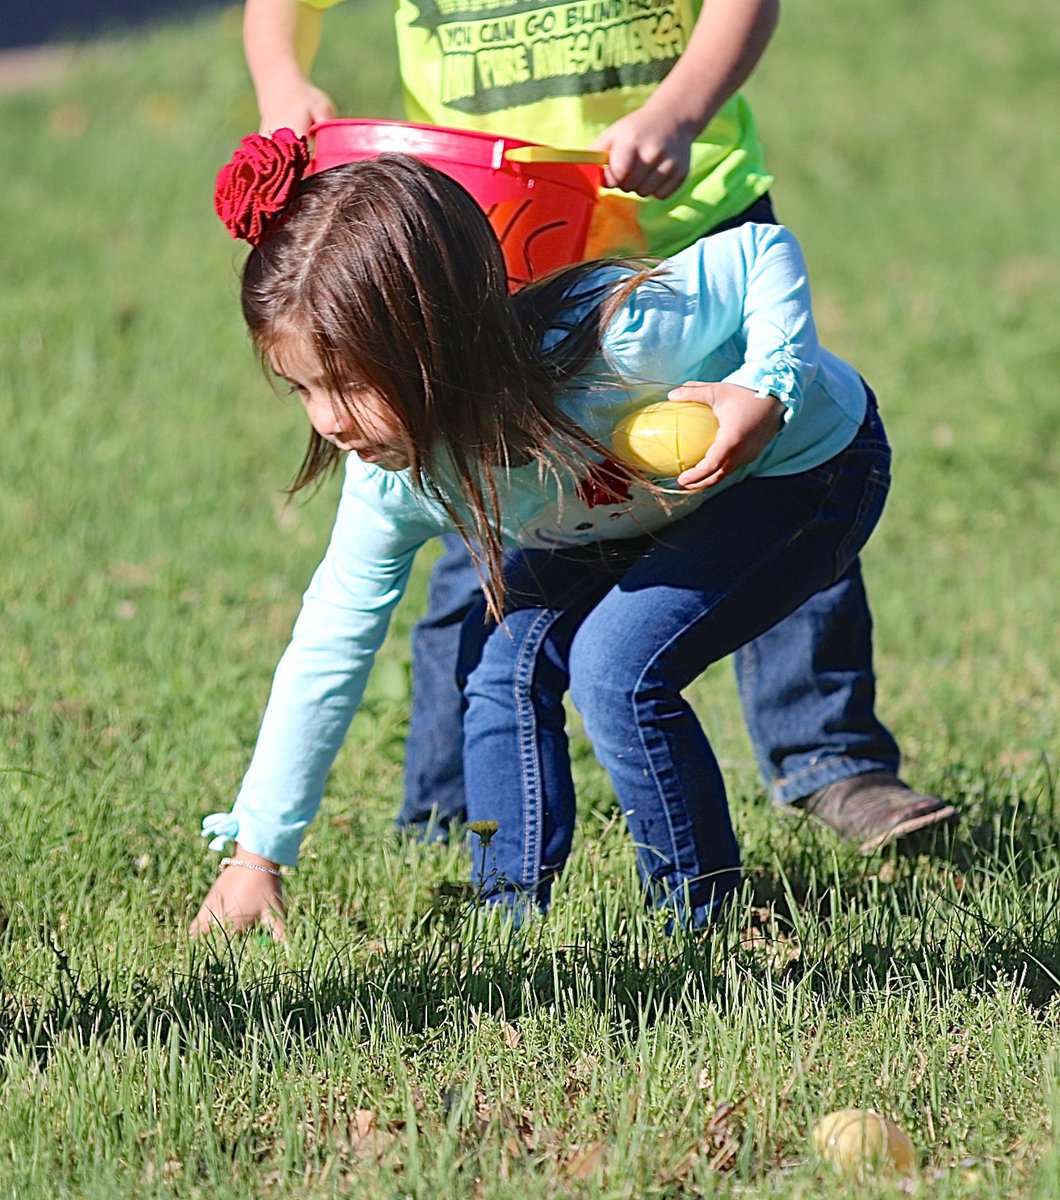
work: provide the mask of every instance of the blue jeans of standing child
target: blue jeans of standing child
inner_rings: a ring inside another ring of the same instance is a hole
[[[683,691],[707,667],[752,641],[848,575],[882,511],[889,485],[890,450],[873,401],[852,445],[820,467],[797,475],[749,479],[706,501],[696,512],[650,537],[561,551],[518,551],[506,558],[506,617],[503,626],[488,625],[481,611],[465,621],[461,663],[465,679],[464,762],[469,820],[495,820],[500,827],[486,848],[474,855],[476,880],[487,900],[522,908],[548,905],[550,885],[569,855],[575,822],[575,800],[565,728],[564,694],[569,690],[596,755],[607,771],[634,840],[640,874],[651,902],[670,908],[678,922],[703,925],[739,879],[739,857],[718,762]]]

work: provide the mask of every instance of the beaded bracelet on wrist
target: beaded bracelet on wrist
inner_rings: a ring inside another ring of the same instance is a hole
[[[236,858],[228,857],[222,859],[219,865],[219,872],[231,865],[262,872],[277,877],[282,877],[282,873],[279,869]]]

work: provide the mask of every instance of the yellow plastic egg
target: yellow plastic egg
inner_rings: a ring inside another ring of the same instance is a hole
[[[693,401],[663,401],[650,404],[626,416],[615,426],[612,436],[612,446],[617,457],[652,477],[673,478],[701,461],[716,436],[718,423],[712,409],[707,405]]]
[[[824,1158],[849,1170],[859,1170],[865,1167],[911,1172],[916,1167],[916,1152],[910,1139],[895,1123],[873,1110],[844,1109],[833,1112],[822,1118],[813,1127],[812,1138],[816,1151]]]

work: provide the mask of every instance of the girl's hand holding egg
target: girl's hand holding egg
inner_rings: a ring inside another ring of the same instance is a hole
[[[689,381],[667,393],[669,402],[692,402],[709,405],[717,422],[717,433],[699,462],[682,470],[677,476],[678,485],[687,490],[704,490],[720,482],[734,471],[755,461],[783,427],[785,407],[774,395],[762,397],[747,388],[733,384]]]

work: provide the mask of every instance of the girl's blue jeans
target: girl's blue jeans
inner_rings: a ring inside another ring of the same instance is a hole
[[[736,651],[734,661],[744,715],[763,781],[775,802],[786,805],[843,778],[872,771],[898,772],[899,750],[895,740],[876,715],[870,610],[856,558],[831,586],[819,589],[794,611]],[[406,753],[404,801],[396,824],[435,836],[443,834],[451,821],[466,815],[462,759],[461,697],[455,669],[461,624],[480,597],[478,578],[463,541],[449,534],[430,578],[427,613],[412,632],[413,690]],[[776,221],[767,195],[712,233],[749,221],[768,223]]]
[[[485,622],[482,608],[465,622],[461,658],[464,692],[464,776],[469,820],[494,820],[500,827],[486,849],[473,855],[476,880],[489,900],[518,907],[548,904],[550,885],[570,853],[576,810],[562,698],[569,691],[597,757],[608,773],[635,843],[638,865],[649,898],[687,924],[702,925],[739,879],[739,856],[717,759],[683,691],[707,667],[767,632],[817,594],[847,577],[882,511],[889,484],[890,449],[871,396],[868,414],[854,442],[831,461],[799,475],[749,479],[706,501],[696,512],[650,537],[568,550],[512,552],[508,557],[506,619],[500,627]]]

